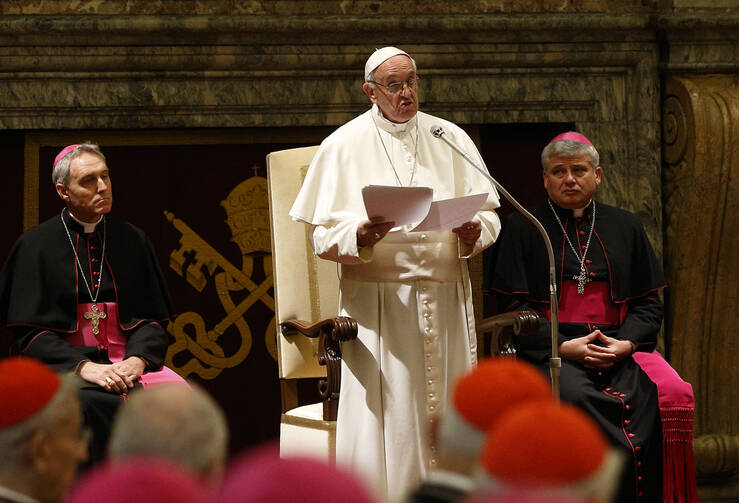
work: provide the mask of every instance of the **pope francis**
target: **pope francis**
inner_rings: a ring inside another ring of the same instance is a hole
[[[485,165],[470,137],[456,125],[418,110],[419,77],[415,61],[405,52],[390,46],[375,51],[366,62],[363,88],[373,107],[336,130],[322,142],[289,215],[312,226],[312,244],[317,256],[340,263],[340,315],[354,317],[360,326],[357,340],[342,344],[343,362],[337,428],[337,463],[354,470],[383,500],[400,501],[437,462],[431,426],[447,405],[447,393],[457,378],[476,363],[476,341],[467,260],[493,243],[501,227],[495,210],[499,205],[498,194],[487,180],[444,143],[432,137],[430,127],[437,124],[480,165]],[[367,215],[360,190],[370,184],[433,188],[434,201],[487,192],[487,200],[471,220],[451,230],[411,232],[412,225],[397,227],[381,215]]]

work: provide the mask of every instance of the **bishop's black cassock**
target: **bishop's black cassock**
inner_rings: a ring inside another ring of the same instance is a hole
[[[598,329],[607,336],[633,342],[638,352],[654,351],[663,315],[663,309],[656,292],[666,286],[660,266],[638,218],[633,214],[599,202],[595,202],[595,225],[584,263],[587,281],[584,296],[577,293],[577,277],[580,273],[580,260],[587,244],[593,216],[593,204],[588,205],[582,218],[574,218],[573,212],[545,202],[530,210],[547,231],[554,249],[560,310],[559,343],[586,335]],[[624,449],[626,462],[616,502],[661,502],[662,471],[662,440],[657,387],[631,356],[606,369],[588,369],[578,362],[563,359],[560,380],[561,399],[580,407],[598,422],[612,443]],[[549,264],[543,239],[536,227],[521,214],[515,212],[505,220],[486,271],[485,289],[495,293],[499,312],[532,308],[549,321]],[[518,357],[526,360],[546,371],[551,351],[551,324],[545,320],[537,335],[517,338],[514,342]],[[555,217],[555,210],[578,255],[577,259]],[[585,308],[585,300],[599,297],[598,305]],[[593,311],[597,312],[592,322],[588,320]],[[595,322],[595,318],[609,322]]]
[[[117,302],[119,327],[127,340],[125,357],[140,356],[147,362],[146,372],[156,371],[162,367],[169,340],[162,323],[174,316],[174,309],[152,245],[143,231],[126,222],[106,217],[96,227],[94,232],[88,233],[65,211],[24,233],[14,245],[0,273],[0,323],[10,328],[22,354],[39,359],[58,371],[74,371],[83,360],[111,364],[107,350],[98,346],[74,346],[65,341],[78,329],[77,306],[93,302],[88,287],[95,297],[98,275],[103,274],[95,303]],[[91,462],[96,462],[103,458],[112,419],[123,398],[86,381],[79,392],[86,424],[92,429]],[[72,245],[78,253],[82,273],[76,262]]]

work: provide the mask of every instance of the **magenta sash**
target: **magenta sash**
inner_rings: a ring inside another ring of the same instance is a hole
[[[120,362],[125,358],[127,340],[120,327],[118,320],[117,303],[78,304],[77,309],[78,330],[65,339],[69,344],[83,346],[95,346],[100,350],[107,349],[110,362]],[[145,387],[165,383],[175,383],[188,386],[186,381],[181,376],[163,365],[160,370],[153,372],[145,372],[140,378],[141,384]],[[96,325],[98,330],[97,334],[93,333]]]
[[[619,325],[623,318],[620,305],[611,302],[609,286],[607,282],[595,282],[587,283],[583,294],[577,293],[577,282],[568,280],[562,282],[558,308],[558,322],[573,323],[612,325]],[[547,320],[551,321],[551,311],[548,303],[541,306],[540,312]]]

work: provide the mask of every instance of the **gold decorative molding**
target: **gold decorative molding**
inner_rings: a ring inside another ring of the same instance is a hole
[[[739,282],[735,279],[739,265],[739,172],[739,81],[732,75],[670,77],[666,82],[663,103],[663,131],[665,243],[665,270],[669,287],[667,294],[666,326],[671,351],[670,361],[683,378],[693,385],[696,400],[695,427],[698,470],[702,473],[739,470],[739,454],[736,389],[739,385],[739,370],[735,356],[739,350],[736,330],[739,325]]]

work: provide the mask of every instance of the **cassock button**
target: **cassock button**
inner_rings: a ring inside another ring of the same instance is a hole
[[[586,235],[585,234],[585,231],[581,231],[583,230],[579,231],[579,235],[582,236]]]
[[[624,420],[624,424],[626,425],[630,424],[630,421],[628,420]]]
[[[631,406],[627,404],[626,406],[625,404],[625,409],[628,410],[630,410]]]
[[[637,479],[638,481],[642,481],[643,479],[643,477],[642,476],[638,476]]]
[[[634,448],[635,452],[639,452],[641,449],[641,447],[639,446],[637,446]]]
[[[92,258],[91,261],[92,263],[96,263],[99,261],[95,258]]]
[[[636,435],[633,433],[628,433],[628,437],[631,438],[632,438]]]
[[[624,396],[625,398],[626,394],[622,393],[618,395],[623,398]]]
[[[99,275],[99,272],[97,271],[93,271],[92,275],[93,274],[95,276]]]
[[[611,391],[612,388],[611,387],[607,387],[606,389],[605,387],[606,391]]]
[[[589,275],[591,277],[595,277],[596,273],[594,272],[590,272]]]
[[[641,497],[643,496],[643,492],[639,492],[638,496]]]
[[[585,263],[587,264],[591,264],[592,262],[592,260],[586,259]]]
[[[636,464],[637,467],[641,467],[642,463],[643,462],[637,462],[637,466]]]

